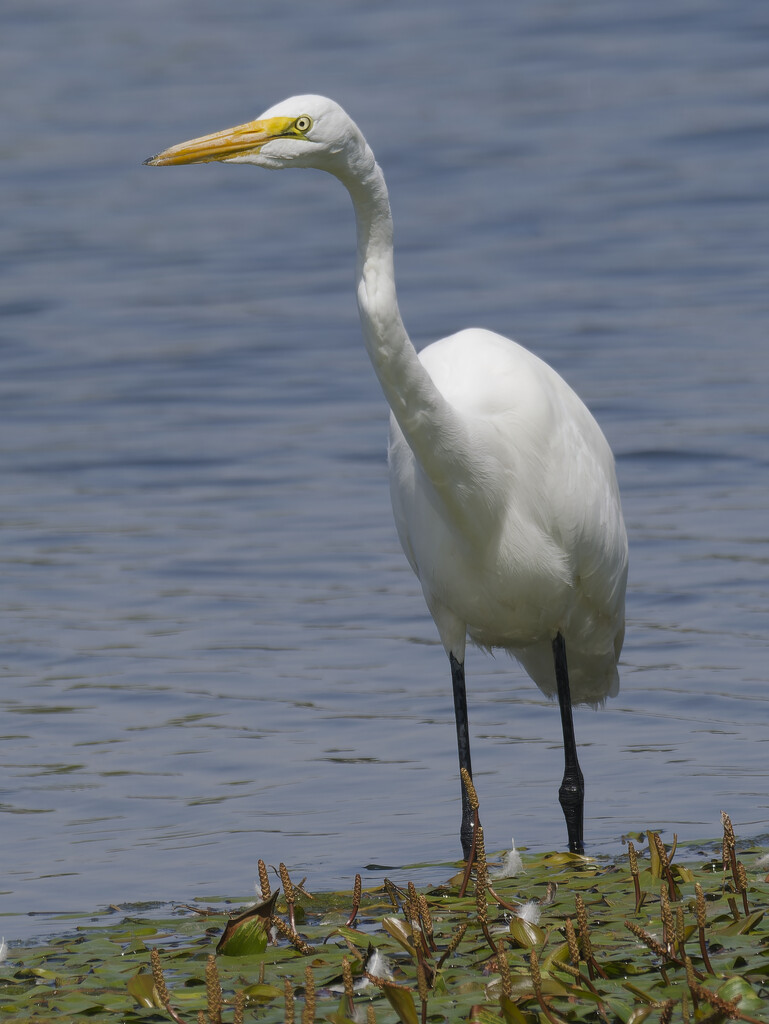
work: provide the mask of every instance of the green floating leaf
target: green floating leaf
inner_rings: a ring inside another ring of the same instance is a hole
[[[148,973],[139,973],[130,979],[127,984],[127,988],[129,993],[140,1006],[147,1008],[162,1008],[162,1004],[158,998],[155,988],[153,976]]]
[[[398,917],[390,916],[382,919],[382,926],[412,957],[416,957],[416,951],[412,943],[412,937],[410,928]]]
[[[651,1006],[655,1003],[655,999],[647,993],[630,982],[625,982],[622,987],[642,1002]]]
[[[519,1002],[535,997],[535,991],[533,981],[529,974],[520,974],[511,976],[511,990],[513,1000]],[[570,994],[570,989],[554,978],[543,978],[540,988],[543,995],[565,997]]]
[[[270,924],[278,894],[277,889],[267,901],[251,907],[228,922],[216,948],[216,952],[224,956],[238,957],[259,955],[265,951],[267,944]]]
[[[222,956],[237,957],[245,957],[258,955],[264,952],[267,946],[269,923],[260,918],[252,918],[241,923],[236,931],[231,934],[226,942],[220,944],[217,948],[217,952]]]
[[[503,994],[500,998],[500,1008],[505,1024],[529,1024],[529,1020],[519,1009],[515,1002],[511,999]]]
[[[517,946],[527,949],[540,946],[544,943],[546,935],[545,931],[537,925],[518,917],[514,917],[510,923],[509,930],[512,938]]]
[[[283,996],[283,991],[275,986],[265,983],[257,983],[246,987],[242,990],[247,1000],[260,1003],[268,1003]]]
[[[57,972],[43,968],[36,967],[34,968],[23,968],[16,972],[16,978],[21,979],[35,978],[37,979],[55,981],[57,977]]]
[[[654,838],[654,833],[650,831],[646,832],[650,859],[650,870],[653,878],[658,879],[662,878],[662,864],[659,856]]]
[[[739,1010],[743,1012],[750,1012],[766,1006],[765,1000],[760,997],[746,980],[737,975],[726,980],[718,989],[718,996],[729,1002],[738,1001]]]
[[[657,1008],[650,1006],[642,1006],[631,1011],[625,1020],[625,1024],[643,1024],[652,1014],[657,1012]]]
[[[721,934],[738,935],[744,935],[753,931],[763,918],[764,914],[764,910],[760,910],[753,913],[746,918],[742,918],[733,922],[724,928],[719,930]]]
[[[552,852],[543,856],[542,863],[550,867],[563,866],[570,866],[583,863],[586,864],[590,863],[588,858],[586,858],[582,855],[566,852]]]
[[[520,903],[557,884],[557,898],[542,905],[541,925],[548,937],[540,947],[541,993],[553,1020],[567,1024],[658,1024],[664,1003],[673,1002],[673,1021],[722,1021],[728,1016],[703,998],[695,1011],[683,963],[658,958],[653,944],[662,934],[658,883],[653,883],[647,854],[641,880],[649,898],[639,913],[632,880],[624,865],[564,855],[544,857],[525,854],[526,876],[497,882],[495,889],[506,903]],[[76,932],[25,948],[16,943],[0,980],[0,1021],[46,1024],[51,1021],[119,1020],[125,1024],[171,1021],[158,1002],[142,938],[159,948],[177,1018],[191,1024],[207,1007],[203,967],[225,925],[234,901],[228,896],[215,897],[220,910],[209,906],[201,916],[181,907],[152,921],[132,917],[80,928]],[[284,938],[250,961],[222,955],[216,963],[225,1001],[224,1022],[232,1024],[234,995],[246,986],[247,1019],[257,1015],[260,1024],[284,1024],[286,979],[294,992],[302,990],[307,966],[312,970],[317,1000],[316,1019],[348,1024],[354,1013],[339,992],[343,958],[348,958],[357,985],[365,949],[371,944],[398,972],[398,982],[387,990],[370,986],[354,999],[357,1005],[377,999],[377,1018],[395,1024],[397,1017],[409,1024],[421,1017],[411,928],[377,889],[361,899],[360,930],[346,928],[352,894],[316,893],[301,931],[317,952],[303,955]],[[503,999],[501,976],[488,973],[488,949],[473,897],[459,898],[457,888],[445,885],[429,890],[436,948],[432,955],[442,965],[430,982],[427,1021],[481,1024],[547,1024],[546,1013],[537,1000],[530,972],[530,947],[514,948],[511,934],[504,930],[512,989],[510,1001]],[[719,860],[706,864],[699,843],[686,854],[692,878],[702,885],[708,912],[705,937],[714,974],[702,977],[701,984],[749,1020],[769,1020],[760,996],[769,978],[769,885],[755,874],[749,881],[750,914],[735,921],[730,903],[741,909],[739,895],[728,891]],[[588,905],[595,956],[606,976],[588,978],[589,966],[581,964],[578,978],[568,969],[568,946],[562,937],[565,918],[573,918],[577,893]],[[673,864],[670,871],[686,893],[680,907],[687,950],[699,971],[697,908],[689,875]],[[259,948],[267,933],[270,905],[234,917],[229,933],[247,941],[253,925]],[[635,924],[641,936],[625,927],[625,920]],[[642,936],[653,936],[651,948]]]
[[[540,968],[543,975],[551,973],[555,967],[570,960],[568,943],[562,943],[540,964]]]
[[[414,1001],[413,996],[410,990],[399,987],[393,984],[385,983],[381,987],[388,1001],[398,1015],[403,1024],[419,1024],[419,1019]]]
[[[683,883],[690,884],[695,881],[696,877],[694,872],[689,868],[675,863],[671,868],[672,873]]]
[[[335,1012],[328,1015],[324,1019],[332,1024],[355,1024],[355,1021],[351,1020],[345,1011],[346,999],[343,997],[338,1008]]]

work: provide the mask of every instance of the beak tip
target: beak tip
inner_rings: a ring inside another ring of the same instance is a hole
[[[158,155],[155,155],[146,159],[142,163],[143,166],[154,166]]]

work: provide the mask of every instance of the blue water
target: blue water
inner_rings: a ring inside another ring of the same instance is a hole
[[[324,92],[343,102],[367,134],[391,185],[402,313],[417,345],[470,324],[508,333],[552,363],[592,407],[615,450],[632,553],[621,694],[599,713],[578,708],[575,719],[587,789],[586,832],[590,853],[617,853],[625,831],[652,825],[689,839],[717,835],[724,808],[744,839],[769,834],[768,466],[769,288],[769,10],[764,3],[501,2],[282,3],[7,0],[0,11],[0,87],[2,91],[0,285],[0,931],[12,940],[61,927],[54,915],[126,901],[250,893],[258,858],[285,863],[312,888],[348,886],[358,869],[440,881],[448,869],[404,867],[458,857],[458,785],[448,665],[391,525],[385,463],[386,409],[361,343],[352,287],[354,234],[350,202],[337,182],[318,173],[271,174],[241,167],[142,168],[141,160],[169,144],[249,119],[292,92]],[[562,771],[558,713],[509,659],[469,652],[467,668],[474,764],[488,846],[563,847],[565,832],[556,794]]]

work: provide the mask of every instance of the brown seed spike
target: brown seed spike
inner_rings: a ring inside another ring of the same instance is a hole
[[[348,1001],[352,1000],[354,991],[352,970],[348,959],[345,955],[342,960],[342,969],[344,989]]]
[[[592,960],[593,954],[586,909],[581,894],[577,893],[575,897],[575,901],[579,931],[583,957],[587,961]]]
[[[736,843],[736,840],[734,831],[730,817],[727,813],[722,811],[721,816],[724,833],[724,842],[727,848],[730,849],[734,847]]]
[[[635,913],[638,913],[643,901],[640,885],[640,875],[638,865],[637,853],[632,841],[628,841],[628,859],[635,892]]]
[[[500,942],[496,947],[497,952],[496,957],[497,967],[501,978],[503,994],[508,998],[512,998],[513,990],[508,961],[507,960],[504,943]]]
[[[302,1014],[302,1024],[314,1024],[316,1005],[316,999],[314,978],[311,969],[308,965],[305,969],[305,1002]]]
[[[214,954],[209,954],[206,965],[205,974],[207,997],[207,1013],[210,1024],[221,1024],[223,1003],[223,996]]]
[[[486,885],[488,876],[483,826],[479,823],[475,831],[476,870],[478,879],[483,878],[484,885]]]
[[[696,898],[695,907],[697,925],[699,929],[704,929],[706,925],[706,905],[701,883],[695,882],[695,894]]]
[[[460,926],[456,928],[445,951],[440,958],[437,964],[438,968],[442,967],[443,963],[453,954],[461,941],[468,927],[468,922],[463,922]]]
[[[730,1019],[736,1019],[740,1018],[744,1020],[752,1019],[740,1015],[738,1009],[738,1000],[734,1001],[728,1001],[709,989],[695,981],[691,985],[692,992],[701,1000],[708,1003],[719,1013]]]
[[[423,932],[431,949],[436,950],[434,938],[434,928],[430,909],[426,898],[423,894],[419,894],[418,899],[418,905],[419,917]]]
[[[676,947],[678,951],[678,956],[682,958],[685,954],[685,931],[684,912],[683,907],[679,905],[676,909]]]
[[[723,828],[723,867],[725,871],[730,867],[735,883],[737,882],[736,861],[736,839],[730,817],[725,812],[721,812]]]
[[[399,904],[397,889],[390,879],[384,877],[384,885],[392,906],[397,909]]]
[[[413,882],[409,881],[407,888],[408,897],[405,909],[407,920],[411,922],[419,921],[419,914],[418,897],[416,888]]]
[[[417,988],[420,999],[424,1008],[428,1000],[429,992],[426,976],[424,961],[421,955],[417,959],[416,969],[417,975]]]
[[[662,886],[660,893],[660,909],[663,928],[663,941],[669,954],[672,952],[675,933],[674,922],[669,900],[666,886]]]
[[[663,870],[667,868],[669,865],[668,855],[663,842],[659,833],[653,832],[652,836],[658,856],[660,860]]]
[[[160,957],[157,948],[152,948],[150,956],[152,973],[153,975],[154,989],[158,999],[161,1003],[168,1014],[176,1024],[185,1024],[172,1007],[170,1001],[170,997],[166,985],[160,961]]]
[[[280,918],[276,916],[272,922],[277,931],[285,938],[289,940],[296,949],[305,954],[311,954],[315,952],[314,947],[304,941],[298,933]]]
[[[631,874],[634,877],[638,876],[639,872],[638,866],[637,855],[634,845],[632,841],[628,841],[628,857]]]
[[[571,918],[567,918],[565,924],[565,930],[571,963],[576,967],[580,961],[580,957],[579,948],[572,920]]]
[[[691,991],[696,981],[693,966],[691,959],[687,954],[684,959],[684,963],[685,967],[687,984]]]
[[[245,1002],[245,995],[243,990],[238,990],[235,996],[234,1012],[233,1017],[233,1024],[244,1024]]]
[[[678,836],[674,835],[674,845],[670,855],[668,853],[661,838],[658,833],[649,833],[653,840],[660,865],[662,875],[666,878],[668,887],[668,893],[670,900],[678,899],[675,883],[671,869],[672,855],[675,851]]]
[[[349,917],[346,923],[347,927],[352,927],[355,923],[360,906],[362,891],[362,883],[360,874],[356,873],[354,882],[353,895],[353,906]]]
[[[538,959],[536,952],[533,948],[530,953],[530,966],[532,981],[536,998],[545,1017],[551,1024],[559,1024],[559,1020],[552,1014],[542,992],[541,975]]]
[[[258,859],[258,873],[261,893],[263,901],[267,901],[271,897],[271,892],[266,864],[262,859]]]
[[[660,1011],[659,1024],[671,1024],[673,1011],[677,1002],[673,999],[669,999],[660,1004]]]
[[[470,808],[474,812],[478,810],[479,806],[479,802],[477,794],[469,772],[464,767],[460,769],[461,778],[466,791]]]
[[[741,894],[743,903],[743,909],[746,917],[750,915],[750,910],[747,897],[748,881],[746,869],[742,862],[736,861],[736,886],[739,893]]]
[[[746,892],[748,884],[747,873],[744,865],[741,861],[737,861],[737,885],[738,891],[742,893]]]
[[[564,962],[560,962],[557,966],[557,970],[562,970],[569,974],[573,978],[579,980],[581,977],[580,971],[571,964],[568,964]]]
[[[294,1024],[295,1016],[295,1007],[293,991],[293,986],[289,978],[285,978],[284,983],[284,1024]]]
[[[157,948],[152,948],[150,956],[154,985],[158,997],[164,1008],[168,1009],[170,1003],[170,999],[160,962],[160,957]]]
[[[294,887],[292,883],[287,869],[285,864],[281,862],[279,865],[279,872],[284,891],[285,898],[287,903],[291,904],[295,902],[295,896]]]
[[[538,957],[536,951],[532,948],[530,955],[530,968],[532,981],[536,995],[539,996],[541,989],[541,974],[539,966]]]
[[[638,925],[633,922],[625,921],[624,925],[651,950],[658,956],[663,958],[667,958],[667,950],[657,940]]]
[[[476,905],[478,917],[482,927],[488,927],[487,904],[486,889],[485,885],[480,884],[480,878],[475,888]]]

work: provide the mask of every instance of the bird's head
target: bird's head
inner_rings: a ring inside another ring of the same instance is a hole
[[[337,103],[323,96],[307,95],[287,99],[270,108],[254,121],[178,144],[146,160],[145,164],[156,166],[210,162],[248,163],[272,169],[291,167],[313,167],[343,176],[367,158],[368,148],[355,124]]]

